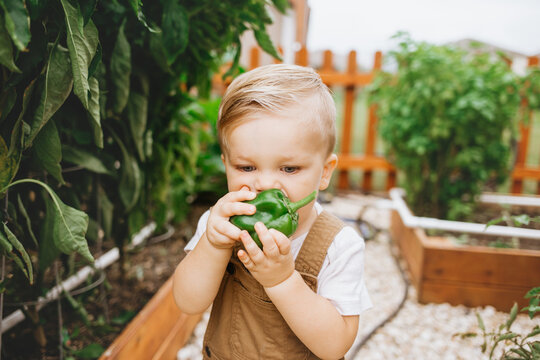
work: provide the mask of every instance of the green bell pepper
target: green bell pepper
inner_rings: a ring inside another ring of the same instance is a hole
[[[303,199],[297,202],[292,202],[278,189],[269,189],[259,193],[256,198],[245,202],[256,206],[256,213],[252,215],[237,215],[230,218],[230,222],[242,230],[247,230],[259,247],[262,248],[262,244],[254,228],[255,224],[260,221],[264,223],[267,228],[272,228],[277,230],[288,236],[292,235],[295,231],[298,225],[298,215],[297,210],[314,200],[316,196],[316,190]]]

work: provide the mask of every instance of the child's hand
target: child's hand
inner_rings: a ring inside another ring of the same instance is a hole
[[[255,223],[255,229],[263,245],[263,251],[258,247],[247,231],[242,231],[240,238],[244,245],[245,250],[239,250],[238,257],[258,282],[265,287],[272,287],[282,282],[291,276],[294,271],[294,260],[290,248],[290,240],[282,233],[274,229],[267,229],[262,222]]]
[[[220,199],[217,202],[211,209],[207,224],[206,232],[206,236],[211,245],[219,249],[224,249],[231,248],[240,238],[241,230],[229,222],[230,217],[236,215],[253,215],[256,211],[256,207],[251,204],[244,203],[241,201],[250,200],[256,197],[256,193],[250,191],[245,187],[239,191],[228,193]]]

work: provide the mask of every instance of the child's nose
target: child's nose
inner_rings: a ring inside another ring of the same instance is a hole
[[[255,190],[259,192],[262,191],[275,188],[279,188],[279,182],[272,176],[268,174],[262,174],[257,177],[255,184]]]

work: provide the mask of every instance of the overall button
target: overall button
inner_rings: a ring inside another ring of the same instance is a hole
[[[231,275],[233,275],[235,272],[235,267],[233,263],[229,262],[226,268],[226,271]]]

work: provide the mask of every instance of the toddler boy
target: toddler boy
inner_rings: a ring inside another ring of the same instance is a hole
[[[229,86],[221,102],[217,127],[229,192],[201,217],[196,233],[186,247],[188,253],[178,266],[174,275],[174,296],[181,310],[190,314],[203,312],[212,304],[212,310],[204,342],[203,355],[205,359],[336,359],[343,357],[353,343],[357,332],[360,312],[372,306],[363,281],[363,264],[364,242],[355,230],[323,210],[319,203],[312,202],[299,210],[299,222],[295,233],[289,238],[275,229],[267,229],[261,221],[254,227],[264,247],[258,247],[247,231],[241,230],[228,221],[233,215],[250,215],[256,212],[255,206],[242,201],[254,199],[262,190],[278,188],[294,203],[313,192],[327,189],[338,158],[333,152],[335,141],[335,106],[330,93],[316,72],[309,68],[293,65],[279,64],[259,67],[236,78]]]

